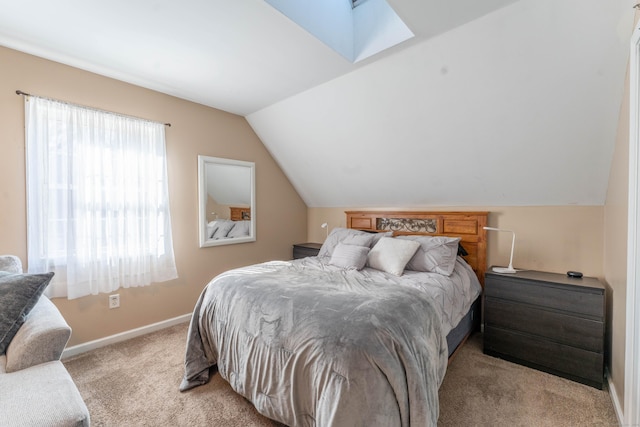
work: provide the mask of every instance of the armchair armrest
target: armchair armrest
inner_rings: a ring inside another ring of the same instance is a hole
[[[0,271],[7,271],[13,273],[22,273],[23,269],[22,264],[20,258],[14,255],[0,255]]]
[[[71,329],[54,304],[47,297],[42,296],[29,314],[25,322],[18,331],[7,348],[6,355],[7,362],[6,367],[6,373],[18,371],[34,365],[59,359],[71,335]]]

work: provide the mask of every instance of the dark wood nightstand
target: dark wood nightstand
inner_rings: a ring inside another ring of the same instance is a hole
[[[300,243],[293,245],[293,259],[297,259],[312,256],[317,256],[322,244],[318,243]]]
[[[490,268],[485,274],[484,307],[484,353],[550,373],[602,389],[604,380],[605,314],[605,288],[597,278],[571,278],[563,274],[534,271],[521,271],[514,274],[501,274],[492,272]]]

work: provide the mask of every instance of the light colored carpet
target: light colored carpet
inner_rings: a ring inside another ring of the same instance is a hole
[[[472,336],[448,367],[447,373],[440,389],[440,411],[439,426],[491,426],[528,427],[599,426],[607,427],[619,425],[608,390],[600,390],[562,378],[489,356],[482,353],[482,335],[478,333]]]
[[[183,372],[183,361],[187,327],[186,323],[151,334],[89,352],[64,361],[88,406],[93,426],[220,426],[231,427],[278,426],[280,425],[258,414],[250,403],[235,393],[217,373],[208,384],[184,393],[179,393],[178,388]],[[476,334],[462,349],[450,365],[440,392],[440,426],[616,426],[616,417],[607,391],[602,391],[481,354],[481,334]]]

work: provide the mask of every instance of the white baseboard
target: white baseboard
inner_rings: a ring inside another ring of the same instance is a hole
[[[605,368],[605,373],[607,381],[610,396],[614,406],[614,409],[616,413],[618,421],[618,425],[623,425],[624,415],[615,387],[615,386],[611,380],[609,374],[608,369]]]
[[[91,341],[66,348],[63,352],[61,358],[63,359],[112,344],[123,341],[163,329],[182,323],[189,322],[191,318],[191,313],[190,313],[173,318],[120,333],[96,340]]]

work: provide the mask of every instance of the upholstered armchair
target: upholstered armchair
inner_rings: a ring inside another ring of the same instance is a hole
[[[20,315],[24,321],[12,338],[3,337],[0,330],[0,340],[9,341],[5,353],[0,355],[0,425],[45,425],[68,426],[88,426],[90,421],[89,413],[83,400],[73,381],[60,360],[63,351],[71,335],[71,329],[57,308],[46,296],[41,295],[26,316]],[[13,287],[22,286],[21,279],[28,279],[27,275],[23,275],[22,264],[18,257],[6,255],[0,257],[0,310],[11,311],[2,304],[13,304],[17,300],[6,297]]]

